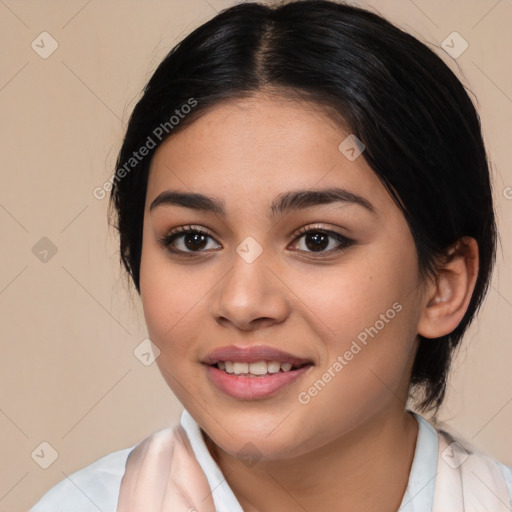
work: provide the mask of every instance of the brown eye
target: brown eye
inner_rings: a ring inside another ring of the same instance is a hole
[[[329,243],[329,236],[323,233],[316,233],[312,232],[305,235],[305,244],[308,249],[315,252],[325,250]]]
[[[183,242],[185,247],[190,250],[199,250],[204,248],[207,244],[207,236],[200,233],[190,233],[183,235]]]
[[[192,229],[184,227],[181,227],[170,233],[161,239],[159,242],[171,252],[176,253],[198,253],[203,252],[207,249],[215,249],[220,247],[208,233],[199,229]]]
[[[298,232],[298,236],[294,240],[297,250],[308,253],[318,253],[319,255],[328,254],[346,249],[355,243],[355,241],[344,236],[339,233],[323,229],[303,229]]]

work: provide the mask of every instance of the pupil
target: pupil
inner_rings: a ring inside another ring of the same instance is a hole
[[[204,247],[206,240],[206,236],[202,234],[198,233],[192,233],[194,234],[189,234],[185,236],[185,244],[187,248],[192,250],[196,249],[200,249]]]
[[[310,250],[314,251],[318,251],[324,249],[328,246],[328,236],[324,234],[320,233],[316,233],[312,234],[306,234],[306,245]]]

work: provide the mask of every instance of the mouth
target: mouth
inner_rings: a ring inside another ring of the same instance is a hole
[[[312,363],[305,363],[296,365],[290,362],[268,361],[262,361],[264,360],[248,363],[249,362],[226,361],[220,361],[211,365],[215,368],[228,374],[246,377],[263,377],[280,373],[293,372]]]
[[[207,370],[207,375],[216,388],[233,398],[248,400],[253,400],[267,398],[274,395],[287,386],[298,379],[314,366],[312,361],[268,346],[257,346],[241,347],[231,346],[218,349],[211,353],[203,362]]]

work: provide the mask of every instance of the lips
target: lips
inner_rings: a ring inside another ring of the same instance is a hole
[[[220,361],[223,362],[227,361],[245,363],[256,363],[260,361],[275,361],[281,363],[289,363],[296,367],[313,362],[311,360],[294,355],[269,346],[261,345],[254,346],[245,347],[231,346],[221,347],[213,351],[205,358],[204,363],[210,365],[216,364]]]
[[[210,380],[215,386],[226,394],[234,398],[252,400],[266,398],[274,395],[283,388],[296,380],[310,369],[313,365],[311,360],[268,346],[256,345],[257,346],[244,347],[230,346],[218,348],[210,353],[203,362],[207,368],[207,374]]]

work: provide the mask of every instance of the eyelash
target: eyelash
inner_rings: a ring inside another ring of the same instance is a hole
[[[324,228],[320,226],[305,226],[293,233],[294,238],[292,244],[309,233],[322,234],[335,239],[340,245],[336,248],[325,251],[299,251],[309,254],[313,254],[317,257],[321,257],[346,250],[355,243],[355,241],[341,234]],[[178,237],[188,234],[197,234],[206,236],[214,239],[210,233],[198,227],[189,225],[177,227],[157,241],[173,254],[182,255],[188,257],[192,257],[205,251],[204,250],[196,251],[183,251],[179,249],[172,248],[171,245]]]

